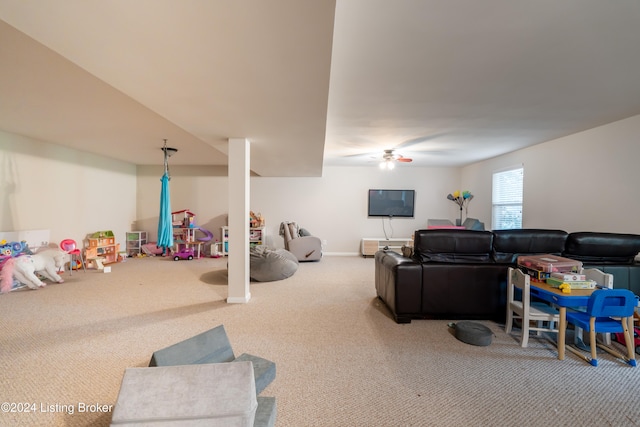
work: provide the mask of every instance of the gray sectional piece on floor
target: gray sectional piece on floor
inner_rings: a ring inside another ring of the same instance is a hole
[[[256,393],[260,394],[276,377],[276,364],[266,359],[244,353],[236,359],[223,324],[217,327],[165,348],[154,352],[149,364],[150,367],[161,366],[181,365],[211,363],[220,363],[238,361],[249,361],[253,363],[256,386]]]
[[[111,426],[155,426],[178,425],[222,427],[232,426],[255,427],[255,421],[258,408],[252,367],[250,361],[240,363],[224,363],[170,366],[153,368],[129,368],[125,371],[111,421]],[[262,410],[268,409],[266,405]]]
[[[276,399],[275,397],[268,397],[258,396],[257,399],[258,406],[255,415],[254,427],[274,427],[276,419],[277,412]]]
[[[255,406],[247,405],[247,412],[240,414],[242,422],[250,422],[253,427],[275,427],[277,409],[275,398],[258,396],[276,377],[276,364],[266,359],[245,353],[236,358],[223,325],[212,329],[153,353],[148,368],[140,368],[126,369],[111,425],[130,425],[142,423],[146,425],[190,419],[197,425],[223,425],[231,420],[231,415],[225,413],[229,408],[218,405],[215,393],[225,393],[215,386],[219,381],[226,381],[230,392],[235,387],[247,388],[238,382],[241,378],[237,375],[227,378],[220,377],[216,369],[204,373],[210,378],[193,377],[192,370],[198,366],[221,365],[220,369],[226,369],[222,365],[241,365],[250,368],[251,387],[246,391],[254,396]],[[202,403],[198,413],[190,414],[187,408],[178,401],[192,396]],[[146,408],[149,414],[139,417],[138,406]],[[179,410],[175,414],[169,403],[174,401]],[[153,384],[156,389],[150,392],[156,397],[149,396],[149,386]],[[175,386],[179,388],[180,393],[174,394]],[[156,400],[160,400],[165,403],[158,406]],[[154,418],[157,412],[161,419]],[[234,416],[239,416],[237,408]],[[144,378],[140,382],[137,377]],[[170,413],[162,413],[168,409]]]

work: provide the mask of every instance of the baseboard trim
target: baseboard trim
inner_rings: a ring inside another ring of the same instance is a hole
[[[323,252],[323,256],[359,256],[360,254],[361,253],[355,252]]]

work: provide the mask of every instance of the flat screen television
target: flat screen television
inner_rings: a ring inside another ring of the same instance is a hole
[[[415,190],[399,190],[377,189],[370,189],[368,193],[368,217],[398,217],[413,218],[414,214]]]

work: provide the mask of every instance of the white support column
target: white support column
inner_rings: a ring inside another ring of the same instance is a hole
[[[243,138],[229,138],[229,173],[229,244],[228,267],[228,303],[247,303],[251,299],[250,288],[249,234],[250,190],[250,144],[248,140]]]

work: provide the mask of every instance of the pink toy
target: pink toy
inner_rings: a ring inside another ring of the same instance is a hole
[[[2,268],[0,271],[0,293],[4,293],[8,292],[12,289],[13,283],[13,270],[12,266],[8,267],[7,268],[7,264],[12,264],[14,259],[10,257],[6,257],[2,256]]]
[[[179,251],[173,254],[175,262],[176,261],[183,259],[181,260],[192,260],[194,257],[194,250],[191,248],[184,248]]]
[[[640,327],[634,327],[633,331],[631,331],[633,336],[635,351],[638,354],[640,354]],[[626,342],[625,338],[624,333],[614,333],[616,334],[612,334],[613,339],[618,342],[622,344],[625,344]]]

